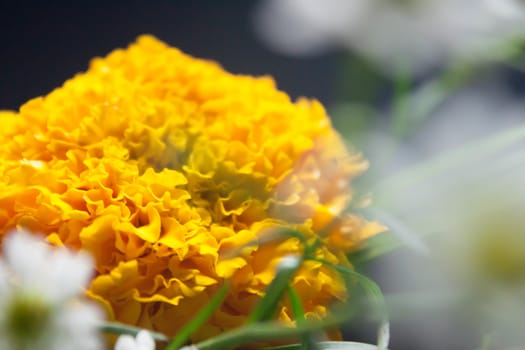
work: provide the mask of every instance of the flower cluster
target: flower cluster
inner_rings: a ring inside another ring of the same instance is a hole
[[[231,75],[214,62],[192,58],[150,36],[142,36],[126,50],[115,50],[106,57],[93,59],[87,73],[79,74],[46,96],[30,100],[16,112],[1,112],[0,152],[0,234],[16,226],[45,234],[50,243],[88,251],[95,257],[97,274],[89,286],[88,295],[102,303],[112,319],[172,335],[205,304],[225,280],[231,281],[231,289],[224,303],[194,339],[208,337],[241,324],[262,295],[274,276],[276,265],[285,254],[300,254],[303,248],[295,237],[266,244],[254,244],[261,239],[282,230],[294,229],[309,239],[325,242],[316,252],[318,257],[337,264],[348,265],[344,253],[365,238],[382,230],[380,224],[368,222],[356,214],[341,214],[352,201],[351,181],[368,167],[361,155],[347,150],[319,102],[303,99],[293,103],[285,93],[277,90],[272,78]],[[346,298],[345,286],[337,273],[319,263],[307,262],[291,281],[303,302],[308,317],[323,317],[331,301]],[[290,310],[284,303],[277,314],[280,320],[291,320]]]

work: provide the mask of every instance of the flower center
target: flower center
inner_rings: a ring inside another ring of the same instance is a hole
[[[23,349],[25,344],[43,335],[47,327],[51,314],[51,309],[50,305],[44,302],[41,298],[33,296],[22,295],[20,296],[15,296],[6,309],[6,328],[8,336],[12,339],[12,344],[18,348]]]

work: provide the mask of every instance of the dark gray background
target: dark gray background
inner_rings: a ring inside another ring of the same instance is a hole
[[[60,2],[12,2],[8,5],[0,5],[0,108],[14,109],[29,98],[47,93],[66,79],[87,68],[90,58],[103,55],[118,47],[125,47],[140,34],[150,33],[194,56],[213,59],[220,62],[228,71],[257,75],[269,74],[274,76],[280,88],[294,96],[315,96],[325,103],[333,101],[336,84],[338,55],[336,53],[308,59],[292,59],[283,57],[266,50],[255,37],[250,24],[255,1],[242,0],[220,1],[169,1],[165,0],[147,1],[116,1],[72,1],[68,4]]]

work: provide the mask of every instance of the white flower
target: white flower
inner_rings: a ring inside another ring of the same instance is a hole
[[[452,59],[462,58],[479,59],[480,54],[486,54],[495,43],[514,38],[519,35],[523,36],[525,28],[525,5],[518,0],[323,0],[264,0],[256,13],[255,20],[255,29],[269,46],[280,52],[293,55],[316,54],[335,46],[350,48],[366,56],[390,73],[400,68],[410,68],[413,72],[418,73]]]
[[[102,342],[96,325],[102,320],[102,314],[97,307],[81,299],[83,289],[88,283],[92,270],[92,259],[84,253],[74,254],[64,248],[53,248],[44,241],[24,231],[16,231],[9,234],[3,241],[3,260],[0,260],[0,316],[0,350],[27,350],[31,349],[48,350],[93,350],[102,348]]]
[[[149,332],[145,330],[141,330],[141,331],[137,333],[136,337],[132,337],[131,335],[121,335],[118,339],[115,345],[115,350],[155,350],[155,344],[154,340]]]
[[[522,330],[525,319],[525,218],[522,211],[525,206],[525,156],[523,149],[525,126],[523,119],[524,103],[507,91],[492,87],[479,86],[460,91],[430,117],[404,147],[400,147],[396,162],[409,163],[433,154],[426,165],[402,180],[388,179],[389,172],[381,172],[380,177],[385,178],[385,183],[373,189],[375,203],[383,201],[382,209],[411,230],[407,232],[386,220],[382,221],[409,242],[413,238],[427,243],[428,254],[421,256],[406,251],[393,257],[381,269],[381,280],[386,289],[413,291],[425,290],[429,293],[427,315],[429,322],[424,323],[417,321],[410,325],[412,331],[411,344],[417,348],[433,349],[454,348],[455,334],[443,334],[447,330],[431,329],[432,324],[472,323],[461,331],[466,338],[477,336],[468,333],[469,328],[481,328],[495,333],[491,348],[506,349],[508,345],[525,344],[525,335]],[[375,149],[376,155],[368,153],[371,163],[387,149],[379,144]],[[466,147],[445,158],[444,151],[452,152],[460,146]]]

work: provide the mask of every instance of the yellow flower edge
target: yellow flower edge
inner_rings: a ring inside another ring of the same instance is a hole
[[[315,254],[335,264],[350,266],[344,255],[369,236],[383,230],[382,226],[353,214],[340,214],[352,200],[351,181],[369,166],[360,154],[347,150],[319,102],[303,98],[293,103],[287,94],[278,90],[271,78],[229,74],[214,62],[191,57],[149,35],[143,35],[126,49],[117,49],[104,58],[93,58],[87,72],[77,75],[47,95],[30,100],[16,112],[0,112],[2,127],[0,131],[0,233],[21,227],[45,234],[50,243],[89,251],[96,259],[96,273],[86,293],[105,307],[111,319],[173,335],[204,306],[225,280],[231,281],[231,289],[224,303],[192,340],[201,340],[241,325],[264,293],[275,273],[276,265],[284,255],[302,253],[301,243],[293,238],[267,244],[248,244],[284,229],[295,229],[309,239],[319,239],[326,243]],[[326,315],[331,302],[348,298],[344,284],[336,272],[318,263],[306,262],[291,282],[301,298],[308,317],[320,318]],[[283,302],[276,317],[285,322],[293,322],[289,306]]]

